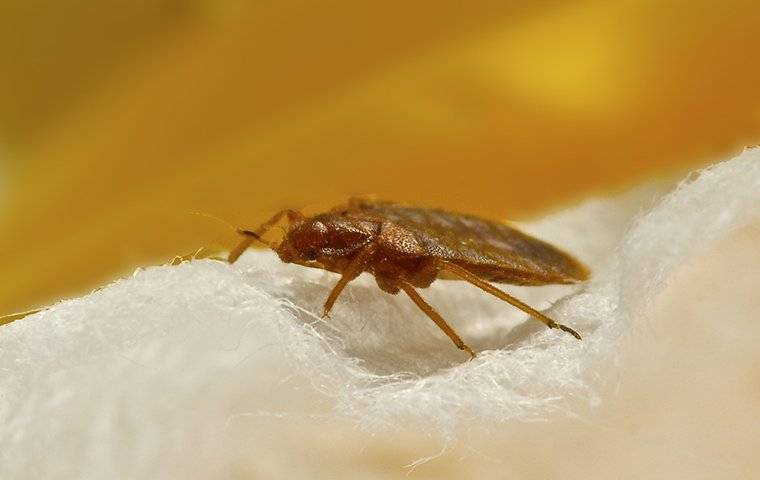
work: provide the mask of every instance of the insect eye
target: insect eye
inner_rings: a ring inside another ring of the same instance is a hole
[[[317,257],[317,251],[313,249],[310,249],[306,251],[304,255],[306,259],[307,260],[311,261],[316,259]]]

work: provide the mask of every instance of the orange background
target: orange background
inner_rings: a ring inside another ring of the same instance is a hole
[[[347,195],[372,193],[384,198],[448,207],[489,216],[519,218],[581,198],[709,162],[760,141],[760,28],[760,9],[754,1],[677,1],[671,0],[536,2],[412,2],[181,0],[30,2],[18,0],[0,4],[0,314],[84,292],[139,265],[165,261],[203,246],[231,246],[238,240],[226,224],[191,212],[209,213],[237,226],[254,226],[277,209],[337,201]]]

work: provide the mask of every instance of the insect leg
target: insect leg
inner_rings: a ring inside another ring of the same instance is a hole
[[[283,216],[287,216],[289,221],[299,220],[304,218],[303,214],[295,210],[285,209],[277,213],[267,221],[261,225],[254,231],[246,230],[240,230],[237,232],[245,238],[228,254],[228,263],[234,263],[251,244],[257,240],[274,249],[273,245],[262,238],[264,234],[281,220]]]
[[[375,250],[375,244],[371,243],[363,248],[361,252],[356,256],[342,273],[342,275],[338,282],[333,288],[325,302],[322,317],[327,317],[335,302],[347,284],[360,275],[363,271]]]
[[[473,358],[477,357],[475,353],[470,347],[466,345],[454,330],[441,316],[433,307],[422,298],[412,285],[404,281],[400,281],[400,287],[425,314],[448,336],[459,349],[468,353]]]
[[[579,340],[581,340],[581,335],[571,328],[556,322],[533,308],[483,280],[469,271],[453,263],[438,258],[437,263],[440,269],[446,270],[458,276],[488,293],[495,296],[500,299],[509,303],[517,308],[522,310],[551,328],[559,329],[569,333]]]

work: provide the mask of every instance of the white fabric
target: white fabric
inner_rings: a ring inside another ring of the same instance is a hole
[[[658,201],[662,186],[646,186],[612,199],[595,199],[520,227],[577,255],[594,269],[594,279],[582,287],[503,288],[542,310],[557,320],[578,330],[585,338],[580,342],[563,332],[549,331],[517,310],[462,282],[440,282],[421,292],[480,355],[471,363],[406,297],[383,294],[366,274],[350,285],[338,301],[329,321],[316,317],[337,275],[282,263],[270,252],[248,251],[234,267],[210,259],[142,269],[104,289],[0,328],[0,478],[222,478],[233,464],[263,446],[244,442],[276,423],[298,426],[343,418],[372,434],[383,435],[397,427],[413,425],[421,431],[446,438],[462,424],[538,419],[561,412],[573,416],[573,405],[604,402],[597,393],[601,381],[597,366],[616,360],[616,347],[627,330],[645,324],[646,313],[677,267],[726,235],[760,218],[760,150],[748,150],[738,157],[691,176],[674,191]],[[288,456],[288,451],[267,445],[269,456]]]

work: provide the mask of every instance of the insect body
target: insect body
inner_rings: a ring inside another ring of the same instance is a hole
[[[505,224],[463,214],[363,199],[351,199],[347,204],[309,218],[294,210],[282,210],[255,231],[243,230],[238,232],[246,238],[229,254],[228,260],[231,264],[257,239],[275,251],[283,262],[324,269],[342,274],[324,303],[323,316],[327,316],[345,286],[363,272],[371,272],[381,290],[393,294],[402,291],[449,336],[458,348],[475,357],[475,353],[446,322],[437,311],[420,296],[416,289],[428,287],[435,279],[457,279],[466,281],[526,312],[549,327],[565,331],[580,339],[580,335],[574,330],[553,320],[489,283],[493,282],[520,285],[575,284],[588,278],[588,271],[581,263],[555,247],[521,232]],[[271,228],[284,218],[290,223],[283,239],[277,245],[261,237]]]

